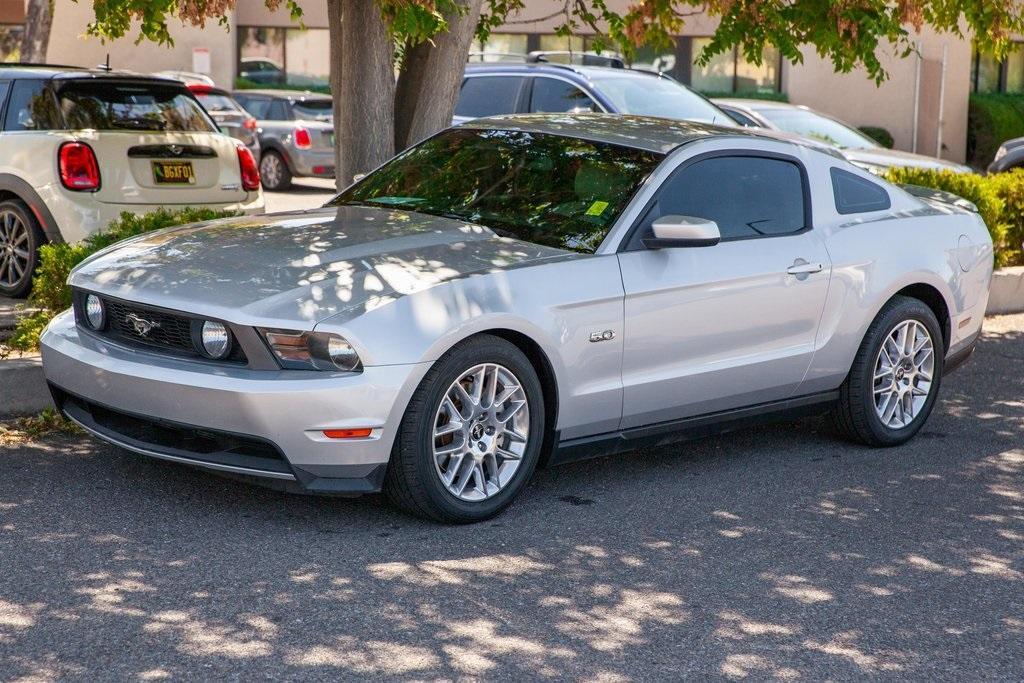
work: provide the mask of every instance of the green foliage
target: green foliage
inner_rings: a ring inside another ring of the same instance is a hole
[[[967,145],[968,163],[977,168],[986,168],[992,161],[999,146],[1008,139],[1024,136],[1024,95],[1004,93],[971,94],[969,99]]]
[[[753,99],[783,102],[789,102],[788,94],[774,91],[751,91],[747,92],[705,91],[701,90],[700,94],[710,99],[716,98],[721,99],[737,98],[744,99]]]
[[[257,83],[240,77],[235,80],[235,88],[241,90],[257,89],[262,90],[284,90],[293,91],[297,90],[325,94],[332,94],[329,85],[294,85],[285,83],[283,84],[273,84]]]
[[[8,343],[14,350],[29,351],[37,348],[39,336],[43,329],[55,315],[71,306],[71,291],[66,282],[71,270],[89,256],[119,241],[142,234],[170,227],[235,215],[237,213],[204,209],[188,208],[177,211],[162,209],[143,215],[137,215],[124,212],[102,232],[94,234],[77,244],[56,243],[41,245],[40,250],[40,262],[33,281],[33,288],[28,300],[28,308],[34,311],[19,318],[13,335]]]
[[[986,176],[970,173],[959,173],[949,170],[937,170],[913,168],[892,168],[885,176],[889,181],[898,184],[910,184],[949,192],[974,203],[987,226],[993,241],[997,266],[1024,265],[1024,255],[1021,244],[1024,239],[1024,171],[1016,170],[1011,172]]]
[[[863,126],[858,129],[866,135],[887,149],[892,149],[894,145],[894,140],[890,132],[885,128],[873,126]]]

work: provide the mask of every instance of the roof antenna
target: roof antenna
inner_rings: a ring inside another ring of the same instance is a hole
[[[112,71],[110,64],[110,54],[107,52],[106,57],[105,64],[100,65],[98,68],[103,71],[108,72]]]

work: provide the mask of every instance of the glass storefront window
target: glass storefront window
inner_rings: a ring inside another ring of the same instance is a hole
[[[1015,93],[1024,93],[1024,45],[1019,44],[1015,44],[1008,55],[1006,62],[1006,72],[1005,91]]]
[[[273,27],[239,27],[239,57],[238,78],[260,85],[289,85],[298,87],[325,86],[329,85],[329,31],[325,29],[300,29]]]
[[[692,56],[694,61],[691,72],[691,87],[699,91],[716,93],[773,92],[779,90],[781,58],[779,51],[773,47],[765,47],[760,66],[748,60],[737,49],[721,54],[715,55],[707,65],[697,65],[697,59],[702,52],[711,42],[711,38],[692,38]]]
[[[586,38],[581,36],[561,36],[549,34],[547,35],[541,35],[539,41],[539,47],[541,51],[560,51],[585,52],[588,48]]]
[[[528,34],[508,34],[492,33],[485,43],[475,42],[472,52],[478,53],[471,58],[472,62],[521,61],[521,56],[526,55],[528,51]]]
[[[18,25],[0,25],[0,62],[14,62],[18,61],[20,54],[20,47],[23,31],[23,27]]]
[[[692,38],[692,53],[694,61],[692,68],[690,85],[693,89],[704,92],[733,92],[733,87],[735,62],[733,53],[731,52],[715,55],[707,65],[700,65],[696,63],[698,57],[711,40],[710,38]]]
[[[982,93],[991,92],[997,92],[999,88],[1000,73],[1001,65],[992,55],[975,53],[972,66],[972,72],[974,79],[974,91]]]

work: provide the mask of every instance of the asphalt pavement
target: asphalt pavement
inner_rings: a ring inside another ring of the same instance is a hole
[[[266,211],[270,213],[317,208],[321,206],[332,198],[336,193],[333,180],[313,178],[300,178],[294,180],[291,188],[286,192],[265,192]]]
[[[610,681],[753,679],[1021,680],[1024,664],[1024,316],[994,319],[974,359],[946,381],[936,412],[921,434],[907,446],[879,452],[837,441],[820,420],[808,419],[542,471],[510,510],[489,523],[445,528],[402,515],[377,497],[354,500],[320,499],[273,492],[180,466],[152,461],[80,437],[60,436],[0,451],[0,680],[324,679],[507,680],[560,679]]]

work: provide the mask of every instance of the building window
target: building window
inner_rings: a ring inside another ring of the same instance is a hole
[[[709,93],[730,93],[779,92],[781,84],[781,55],[777,49],[772,47],[765,47],[761,64],[759,65],[747,60],[738,48],[725,53],[715,55],[707,65],[698,65],[696,60],[707,45],[711,43],[711,38],[682,38],[691,41],[691,54],[692,62],[689,85],[696,90]]]
[[[521,61],[522,57],[529,52],[529,36],[525,34],[506,34],[492,33],[486,42],[475,41],[471,50],[470,61],[477,62],[514,61]]]
[[[329,86],[330,61],[329,56],[329,29],[304,29],[273,27],[238,27],[238,78],[246,83],[260,85],[285,85],[304,88]]]
[[[971,78],[972,82],[972,91],[978,93],[993,93],[997,92],[1024,93],[1024,43],[1017,43],[1011,45],[1010,50],[1005,59],[998,62],[993,55],[979,52],[976,48],[972,58]]]
[[[0,62],[15,62],[19,60],[21,43],[23,31],[23,26],[19,25],[0,25]]]

